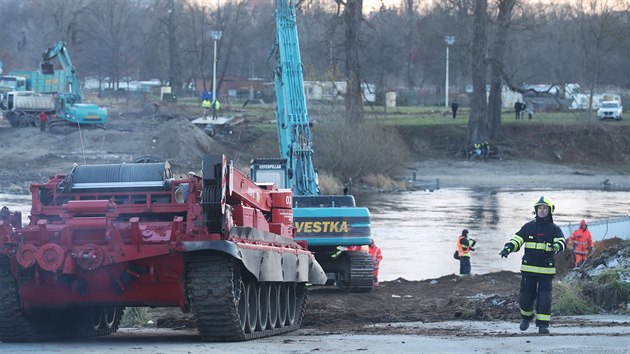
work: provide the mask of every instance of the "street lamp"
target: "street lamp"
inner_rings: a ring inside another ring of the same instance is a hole
[[[449,91],[449,46],[453,44],[455,40],[455,36],[445,36],[444,39],[446,43],[446,64],[445,85],[445,107],[447,107],[448,109]]]
[[[210,31],[210,35],[214,42],[214,49],[213,72],[212,96],[213,100],[212,104],[213,112],[213,118],[216,117],[216,75],[217,53],[217,41],[221,39],[222,35],[222,31]]]

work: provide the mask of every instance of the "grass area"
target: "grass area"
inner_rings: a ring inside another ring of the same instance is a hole
[[[435,125],[467,125],[470,112],[470,108],[466,107],[460,109],[456,119],[452,119],[451,112],[448,108],[435,106],[427,107],[397,107],[387,110],[383,106],[372,109],[366,106],[365,113],[365,117],[366,121],[375,121],[382,125],[393,126],[412,126]],[[550,112],[535,112],[531,121],[524,115],[525,119],[516,120],[513,111],[507,110],[502,110],[502,125],[525,125],[533,123],[540,124],[567,125],[584,125],[589,123],[588,112],[582,111]],[[593,112],[590,122],[594,124],[603,124],[630,125],[630,121],[626,120],[618,121],[609,120],[600,122],[596,116],[596,112]]]
[[[573,282],[558,282],[554,283],[554,288],[552,293],[553,299],[552,305],[553,307],[552,312],[556,314],[571,315],[580,315],[594,313],[593,307],[589,302],[588,298],[583,294],[582,285],[578,280]]]
[[[364,108],[364,118],[366,122],[387,126],[420,126],[443,125],[466,126],[470,112],[470,107],[459,108],[457,119],[452,119],[451,109],[440,106],[403,106],[386,109],[382,106],[366,106]],[[525,119],[515,120],[514,112],[506,109],[502,114],[502,124],[506,126],[515,126],[536,124],[567,125],[582,125],[595,124],[618,125],[630,126],[630,118],[619,121],[608,120],[600,122],[593,111],[590,121],[588,117],[588,112],[582,111],[548,112],[535,112],[532,120]],[[245,114],[251,122],[265,129],[275,129],[274,125],[269,123],[275,121],[275,109],[272,104],[265,105],[252,105],[244,108]],[[309,103],[309,115],[312,120],[334,118],[343,119],[343,106],[337,105],[333,106],[319,103]],[[269,128],[264,125],[271,125]]]

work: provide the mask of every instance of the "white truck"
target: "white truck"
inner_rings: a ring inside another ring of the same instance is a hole
[[[18,127],[37,126],[39,119],[38,114],[43,111],[50,114],[55,112],[55,94],[42,94],[32,91],[11,91],[3,95],[0,104],[4,118],[14,127]]]
[[[615,100],[616,101],[603,101],[600,105],[597,114],[599,120],[608,119],[622,120],[623,108],[620,102]]]

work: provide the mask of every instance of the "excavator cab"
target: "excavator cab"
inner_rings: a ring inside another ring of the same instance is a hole
[[[54,70],[54,66],[51,62],[47,61],[45,61],[40,64],[42,74],[47,75],[52,75],[55,73]]]

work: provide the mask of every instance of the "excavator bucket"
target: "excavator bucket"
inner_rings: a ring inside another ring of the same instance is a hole
[[[50,62],[45,61],[40,64],[42,74],[47,75],[53,75],[54,73],[54,65]]]

